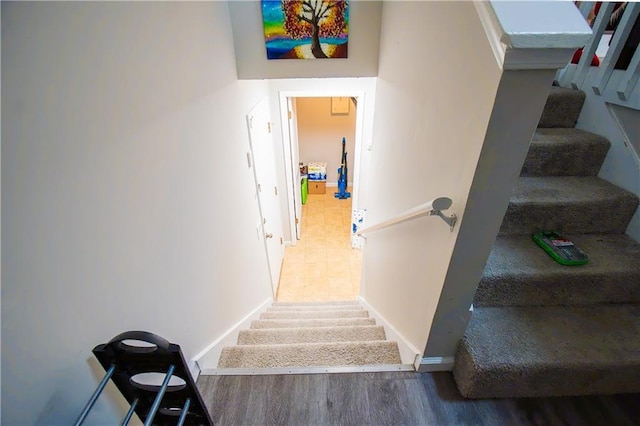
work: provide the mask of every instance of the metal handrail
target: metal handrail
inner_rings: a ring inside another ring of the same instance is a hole
[[[458,217],[454,214],[448,216],[444,215],[441,211],[450,208],[452,204],[452,199],[445,197],[439,197],[410,209],[391,218],[380,222],[376,224],[358,231],[355,234],[359,236],[365,237],[366,234],[398,224],[424,215],[437,216],[444,220],[449,226],[452,232]]]

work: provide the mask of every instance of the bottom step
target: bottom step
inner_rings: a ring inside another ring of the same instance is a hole
[[[307,327],[263,329],[257,329],[241,330],[238,337],[237,345],[262,345],[308,343],[337,342],[370,341],[384,341],[386,338],[383,326],[370,325],[372,326],[351,326],[329,327]]]
[[[249,375],[253,376],[258,375],[298,375],[321,374],[361,373],[392,372],[406,371],[407,372],[415,372],[415,367],[411,364],[377,364],[375,365],[353,366],[323,367],[293,367],[271,368],[229,368],[205,369],[201,370],[200,375],[205,376],[234,376]]]
[[[495,398],[606,394],[640,392],[640,304],[623,305],[600,305],[585,307],[496,307],[476,308],[458,350],[453,371],[457,385],[462,395],[468,398]]]
[[[401,364],[399,350],[396,342],[381,341],[373,342],[350,342],[299,344],[237,346],[224,348],[217,368],[271,368],[294,367],[323,367],[355,365],[359,366],[379,364]]]

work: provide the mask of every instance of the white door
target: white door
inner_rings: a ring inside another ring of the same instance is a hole
[[[277,290],[283,257],[283,240],[279,196],[276,174],[273,142],[270,119],[268,99],[266,97],[248,113],[247,120],[249,129],[252,163],[256,184],[256,191],[262,222],[259,226],[259,233],[264,240],[266,253],[268,261],[274,298]]]
[[[301,196],[301,178],[299,164],[299,153],[298,142],[297,121],[295,103],[295,98],[287,98],[288,119],[289,137],[291,149],[291,158],[293,182],[294,196],[295,227],[297,240],[301,238],[301,228],[302,214],[301,207],[302,203]]]

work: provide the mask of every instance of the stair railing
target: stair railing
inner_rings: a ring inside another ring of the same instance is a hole
[[[569,64],[564,69],[559,71],[557,79],[561,86],[584,90],[589,81],[594,93],[603,97],[605,101],[611,103],[634,109],[640,110],[640,96],[632,95],[640,77],[640,49],[636,48],[631,58],[626,70],[616,70],[615,67],[634,27],[640,13],[640,3],[627,2],[621,17],[614,31],[605,55],[596,72],[595,78],[588,79],[593,57],[601,43],[607,43],[603,38],[615,8],[615,2],[603,2],[592,24],[593,36],[584,47],[577,64]],[[580,9],[582,15],[586,18],[594,6],[594,2],[581,2]],[[619,75],[613,78],[614,72]]]
[[[357,231],[355,235],[366,238],[366,235],[375,231],[390,227],[394,225],[408,221],[415,218],[427,215],[430,216],[438,216],[449,225],[451,233],[452,232],[457,220],[455,213],[447,216],[441,212],[450,208],[452,204],[452,199],[445,197],[440,197],[432,200],[409,209],[388,219],[366,228]]]

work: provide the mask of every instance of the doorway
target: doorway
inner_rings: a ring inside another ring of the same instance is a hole
[[[332,98],[348,99],[348,103],[351,113],[355,112],[355,130],[353,134],[353,149],[348,154],[348,173],[352,204],[354,208],[358,207],[359,193],[360,169],[363,141],[365,95],[363,91],[342,90],[338,91],[283,91],[279,92],[279,101],[281,116],[282,140],[283,146],[288,213],[288,226],[292,237],[290,243],[295,246],[300,235],[302,199],[301,201],[300,148],[298,130],[297,99],[322,99],[312,108],[322,108],[321,104],[323,99],[325,104],[325,114],[331,114]],[[337,165],[340,159],[341,140],[342,136],[338,133],[334,140],[329,141],[330,145],[335,144],[333,150],[329,147],[328,154],[318,152],[317,156],[322,158],[314,159],[309,161],[327,161],[327,191],[338,191],[335,186],[337,179]],[[315,152],[313,147],[309,158],[315,158]]]
[[[289,216],[295,218],[291,226],[292,244],[286,247],[277,301],[305,302],[358,299],[362,259],[362,252],[351,249],[351,218],[352,206],[356,206],[359,157],[359,145],[356,141],[362,132],[358,128],[358,98],[354,96],[327,96],[324,92],[315,96],[298,94],[294,96],[284,96],[280,99],[285,106],[282,125],[290,187],[287,192],[292,203]],[[303,206],[300,185],[300,163],[307,165],[312,162],[326,163],[326,181],[320,194],[310,190]],[[342,166],[342,141],[345,137],[345,142],[348,186],[342,190],[338,185],[339,177],[338,168]],[[341,194],[343,198],[335,197],[335,193]],[[345,192],[352,195],[346,199]]]

